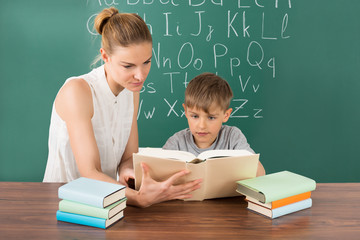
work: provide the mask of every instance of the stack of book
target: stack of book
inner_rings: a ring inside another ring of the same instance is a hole
[[[248,209],[256,213],[259,213],[272,219],[298,211],[309,208],[312,206],[311,192],[316,189],[316,182],[309,178],[287,171],[280,172],[245,180],[237,181],[237,192],[238,192],[246,196],[245,200],[248,202]]]
[[[59,209],[56,214],[57,220],[67,222],[101,228],[105,229],[124,217],[124,210],[126,207],[125,186],[96,180],[82,177],[61,186],[58,190],[58,195],[61,200],[59,203]]]

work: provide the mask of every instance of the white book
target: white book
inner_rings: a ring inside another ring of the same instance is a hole
[[[237,196],[241,194],[236,192],[237,185],[236,181],[255,177],[256,176],[259,159],[259,154],[254,154],[245,150],[212,150],[201,153],[198,157],[188,152],[172,150],[166,150],[155,148],[143,148],[140,152],[133,155],[133,162],[135,174],[135,188],[139,189],[141,184],[142,176],[141,162],[145,162],[150,168],[150,174],[153,179],[157,181],[164,181],[177,172],[186,169],[190,170],[190,173],[179,179],[179,181],[175,184],[179,184],[202,178],[201,188],[191,193],[193,197],[186,200],[200,200],[214,198]]]

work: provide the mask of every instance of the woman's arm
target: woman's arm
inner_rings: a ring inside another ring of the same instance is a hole
[[[102,172],[99,151],[96,142],[91,120],[94,112],[91,89],[84,79],[73,79],[64,85],[59,92],[55,100],[55,108],[59,116],[65,121],[69,135],[70,143],[76,162],[76,164],[81,176],[114,183],[117,183],[116,180],[107,175]]]
[[[58,114],[66,123],[69,135],[71,148],[75,157],[77,167],[81,176],[108,182],[119,184],[116,180],[107,175],[102,172],[99,153],[94,134],[91,121],[93,114],[93,108],[91,90],[87,83],[82,79],[75,79],[70,81],[60,90],[55,102],[55,107]],[[141,188],[138,192],[129,188],[126,189],[126,195],[128,199],[128,204],[143,207],[149,206],[155,203],[173,199],[181,199],[190,197],[189,193],[194,190],[198,189],[200,181],[193,181],[185,184],[174,186],[173,183],[180,177],[188,173],[185,170],[175,174],[167,180],[163,182],[157,182],[152,179],[148,173],[148,169],[143,166],[143,172],[144,176]],[[134,114],[134,120],[130,138],[123,156],[123,162],[119,165],[120,177],[120,183],[125,183],[130,178],[134,176],[132,164],[132,153],[137,152],[138,146],[137,127],[136,118],[137,110]],[[137,103],[136,110],[138,105],[138,99]]]
[[[189,173],[187,170],[180,171],[172,176],[168,179],[162,182],[158,182],[152,179],[149,173],[148,165],[142,164],[143,177],[139,192],[128,187],[126,190],[126,195],[128,199],[127,204],[132,205],[146,207],[159,202],[175,199],[181,199],[190,198],[191,196],[190,192],[200,188],[201,179],[178,185],[173,185],[177,179]],[[139,102],[139,93],[134,93],[134,111],[132,127],[128,143],[125,150],[120,164],[118,170],[120,183],[129,186],[129,179],[134,179],[133,160],[133,153],[138,152],[138,136],[137,117]]]
[[[124,152],[120,163],[118,169],[119,178],[119,182],[124,185],[129,186],[129,180],[132,181],[129,179],[134,179],[133,162],[132,157],[133,153],[137,153],[138,151],[138,135],[137,116],[139,104],[139,93],[135,92],[133,93],[134,97],[134,111],[133,116],[132,125],[128,142]]]

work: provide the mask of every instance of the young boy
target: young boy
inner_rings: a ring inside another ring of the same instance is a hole
[[[206,150],[221,149],[243,149],[254,153],[241,130],[233,126],[221,125],[227,122],[232,111],[229,107],[233,94],[229,84],[222,78],[212,73],[203,73],[191,80],[186,89],[185,94],[185,102],[183,105],[185,111],[185,115],[188,121],[189,128],[179,131],[169,138],[163,147],[163,149],[187,151],[197,155]],[[257,176],[265,175],[265,170],[259,161]]]

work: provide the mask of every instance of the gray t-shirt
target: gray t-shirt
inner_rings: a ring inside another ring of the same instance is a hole
[[[247,150],[253,153],[255,153],[251,148],[247,141],[246,137],[244,135],[238,127],[223,125],[220,130],[218,135],[215,141],[209,148],[203,149],[198,148],[195,143],[193,137],[189,128],[179,131],[169,138],[163,147],[163,149],[172,150],[178,150],[190,152],[197,156],[202,152],[209,150],[232,150],[236,149],[241,150]]]

